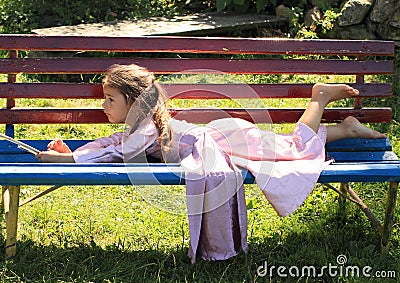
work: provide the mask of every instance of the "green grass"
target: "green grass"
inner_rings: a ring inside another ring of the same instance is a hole
[[[379,253],[379,235],[369,225],[362,213],[352,205],[348,205],[345,215],[340,211],[335,193],[318,187],[304,205],[292,215],[282,219],[278,217],[263,197],[253,192],[252,196],[248,198],[249,238],[250,252],[222,262],[205,262],[200,260],[194,265],[190,264],[186,256],[189,238],[188,234],[187,219],[184,214],[172,214],[150,204],[132,187],[64,187],[56,192],[20,209],[18,256],[12,261],[2,264],[2,282],[254,282],[269,282],[269,278],[257,278],[257,268],[267,262],[268,266],[314,266],[318,268],[328,264],[337,265],[336,256],[346,255],[352,265],[372,267],[374,271],[381,270],[399,272],[398,226],[394,227],[393,246],[389,255],[385,256]],[[370,204],[381,216],[384,202],[382,198],[385,191],[376,185],[365,188],[364,193],[368,198]],[[348,280],[358,282],[357,278],[342,278],[336,277],[330,282],[343,282]],[[312,282],[311,278],[295,278],[293,282]],[[325,275],[323,281],[329,281],[330,277]],[[275,274],[274,279],[279,281],[279,277]],[[24,195],[28,193],[26,188]]]
[[[338,195],[318,185],[303,205],[294,214],[280,219],[255,186],[246,186],[249,225],[248,230],[249,252],[222,262],[207,262],[199,259],[195,265],[190,264],[187,255],[189,239],[188,222],[182,201],[177,204],[169,196],[172,191],[174,195],[184,196],[184,186],[137,187],[129,186],[66,186],[19,209],[17,256],[11,261],[4,261],[4,248],[0,249],[0,282],[393,282],[397,280],[348,276],[330,276],[326,269],[323,277],[280,277],[275,269],[271,277],[261,277],[256,273],[263,265],[288,268],[295,267],[313,266],[319,270],[328,265],[338,266],[337,257],[343,255],[347,257],[349,266],[372,267],[371,275],[377,271],[395,271],[398,279],[400,275],[400,246],[399,205],[397,205],[395,221],[392,234],[392,245],[388,254],[380,253],[380,235],[370,225],[367,219],[355,205],[349,203],[344,207],[338,203]],[[110,134],[123,128],[119,125],[96,126],[83,125],[43,126],[21,125],[16,127],[16,138],[38,138],[48,139],[58,136],[64,138],[93,138]],[[385,204],[386,184],[351,184],[361,197],[379,218],[383,219]],[[392,141],[396,152],[400,153],[398,102],[399,88],[397,84],[395,98],[387,101],[372,101],[367,103],[380,105],[384,104],[391,105],[395,109],[394,121],[389,125],[370,125],[388,134]],[[18,100],[18,106],[75,106],[83,102],[30,100]],[[352,81],[346,77],[319,77],[307,78],[297,77],[288,79],[306,82],[329,81]],[[225,101],[202,106],[227,107],[239,104],[251,106],[250,101],[240,100],[235,102]],[[21,193],[22,199],[33,195],[45,187],[24,186]],[[201,102],[187,101],[173,101],[171,106],[196,106]],[[274,130],[287,131],[287,128],[274,125]],[[286,101],[276,100],[275,105],[281,107]],[[300,101],[292,102],[286,106],[296,106]],[[247,78],[251,81],[258,82],[259,78]],[[4,230],[0,240],[4,244]],[[94,100],[92,106],[100,106]],[[263,102],[258,101],[257,106],[262,106]],[[5,104],[4,98],[0,103]]]

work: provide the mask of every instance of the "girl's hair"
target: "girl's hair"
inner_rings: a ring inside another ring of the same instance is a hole
[[[103,84],[119,90],[126,99],[128,103],[134,103],[139,106],[135,113],[137,117],[136,122],[132,127],[131,132],[135,131],[141,121],[148,115],[152,115],[152,119],[156,126],[159,134],[158,141],[163,152],[167,152],[171,146],[173,138],[173,132],[169,124],[170,116],[166,104],[167,99],[164,91],[160,85],[156,82],[153,74],[146,69],[135,64],[127,65],[120,65],[116,64],[108,68],[103,79]]]

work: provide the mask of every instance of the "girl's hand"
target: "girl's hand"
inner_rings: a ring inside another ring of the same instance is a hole
[[[43,151],[36,154],[35,157],[42,162],[49,163],[73,163],[75,162],[73,158],[73,156],[71,152],[64,153],[53,150],[49,150],[47,151]]]
[[[68,146],[61,140],[63,139],[57,138],[56,139],[49,143],[47,147],[50,150],[56,151],[62,153],[70,153],[72,152]]]

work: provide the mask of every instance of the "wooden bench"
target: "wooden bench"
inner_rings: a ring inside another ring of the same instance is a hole
[[[221,72],[227,74],[286,75],[302,74],[306,76],[323,75],[349,75],[352,79],[350,84],[360,90],[361,97],[354,100],[354,106],[326,109],[322,122],[336,123],[351,115],[366,123],[389,123],[391,119],[391,109],[387,107],[364,108],[370,97],[390,97],[393,93],[391,83],[371,83],[364,79],[366,75],[393,75],[394,42],[384,41],[356,41],[229,38],[147,37],[135,37],[129,38],[20,35],[0,35],[0,50],[8,51],[8,57],[0,58],[0,74],[6,74],[6,81],[0,84],[0,97],[6,105],[0,112],[0,124],[5,124],[5,134],[14,137],[14,128],[21,124],[50,124],[107,123],[107,118],[101,109],[30,108],[25,110],[14,106],[17,99],[25,98],[60,99],[103,99],[101,84],[84,82],[75,83],[61,82],[17,82],[16,74],[101,74],[113,63],[127,64],[134,63],[145,67],[157,74],[193,73],[198,74]],[[24,185],[88,185],[185,184],[179,164],[118,164],[39,164],[32,154],[26,153],[7,141],[0,140],[0,183],[3,187],[3,200],[6,216],[6,257],[12,257],[16,254],[17,227],[20,187]],[[328,152],[337,161],[322,172],[318,181],[332,187],[329,183],[340,183],[339,192],[349,192],[382,234],[381,246],[387,248],[393,220],[397,187],[400,180],[400,164],[388,140],[349,139],[327,145]],[[225,99],[227,94],[230,98],[254,99],[258,102],[267,99],[284,100],[310,97],[312,83],[292,83],[283,81],[278,83],[236,84],[207,83],[203,84],[164,84],[166,90],[173,99]],[[196,123],[204,123],[223,116],[241,117],[256,123],[295,123],[303,112],[301,108],[263,108],[231,109],[200,108],[184,109],[171,109],[172,115]],[[383,224],[379,222],[351,189],[348,182],[388,182],[386,214]],[[48,140],[27,140],[28,144],[45,151]],[[70,139],[67,143],[74,149],[88,141]],[[244,169],[245,183],[254,183],[254,178]],[[41,51],[41,57],[35,57],[36,51]],[[312,82],[315,76],[304,80]],[[114,57],[104,56],[112,52]]]

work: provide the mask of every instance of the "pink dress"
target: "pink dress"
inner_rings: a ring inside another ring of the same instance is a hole
[[[223,260],[236,255],[239,250],[247,251],[247,215],[243,182],[240,167],[248,169],[254,176],[257,184],[265,196],[280,216],[285,216],[296,210],[304,201],[313,189],[321,172],[330,161],[325,159],[326,127],[322,125],[317,134],[304,124],[298,122],[292,134],[284,135],[260,130],[257,126],[244,120],[235,118],[215,120],[204,127],[172,119],[171,124],[174,131],[173,147],[164,157],[165,162],[180,163],[185,173],[186,191],[190,233],[189,257],[193,263],[198,255],[207,260]],[[107,138],[101,138],[89,143],[74,151],[73,155],[76,163],[91,162],[135,162],[145,160],[146,155],[160,157],[161,152],[157,140],[158,134],[155,126],[151,119],[145,119],[133,134],[117,133]]]

